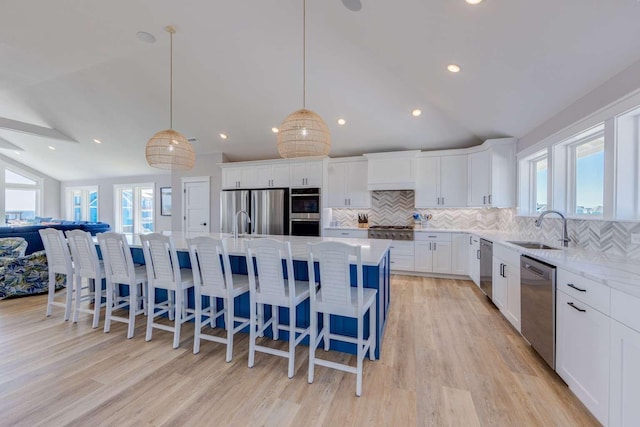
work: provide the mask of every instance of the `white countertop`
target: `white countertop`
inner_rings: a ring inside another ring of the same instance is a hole
[[[325,241],[335,241],[342,242],[354,245],[360,245],[363,265],[374,266],[378,265],[389,249],[392,241],[383,239],[326,238],[318,237],[288,236],[262,235],[240,237],[236,240],[230,234],[222,233],[197,233],[165,232],[163,234],[172,236],[177,250],[182,251],[188,250],[186,239],[201,236],[209,236],[215,238],[227,238],[227,248],[230,255],[244,256],[246,253],[246,242],[252,238],[270,238],[281,241],[288,241],[291,243],[292,255],[294,260],[307,261],[307,243],[313,243]],[[129,242],[132,247],[141,247],[140,241],[138,235],[134,235],[133,239]]]
[[[612,256],[597,252],[574,247],[564,248],[557,242],[540,242],[559,249],[553,250],[528,249],[507,242],[510,241],[531,241],[521,235],[491,231],[478,231],[468,230],[469,233],[509,248],[520,253],[525,254],[555,266],[607,285],[611,287],[635,296],[640,297],[640,261],[620,256]]]
[[[518,252],[538,259],[555,266],[607,285],[611,287],[635,296],[640,297],[640,261],[622,256],[614,256],[574,247],[562,248],[559,241],[540,241],[550,246],[560,248],[559,250],[528,249],[507,242],[510,241],[530,241],[532,240],[516,233],[510,233],[469,229],[442,229],[430,227],[413,229],[416,233],[427,232],[469,233],[491,241],[495,244],[499,244]],[[333,229],[351,229],[347,228],[333,227]]]

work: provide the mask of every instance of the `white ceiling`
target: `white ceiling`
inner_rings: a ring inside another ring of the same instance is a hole
[[[151,134],[168,127],[168,34],[162,29],[170,23],[178,29],[174,39],[174,128],[188,137],[196,137],[196,153],[224,152],[230,160],[277,158],[276,138],[270,129],[302,105],[301,0],[255,0],[251,1],[171,0],[3,0],[0,9],[0,117],[54,128],[78,141],[78,145],[0,129],[0,137],[26,150],[19,155],[0,146],[0,153],[61,180],[162,173],[145,165],[144,148]],[[467,147],[494,136],[520,137],[640,58],[640,3],[636,0],[487,0],[475,7],[462,0],[362,0],[362,11],[351,12],[338,0],[307,0],[307,107],[319,113],[328,122],[333,138],[332,157],[391,150]],[[150,45],[135,38],[138,30],[153,33],[158,41]],[[446,64],[459,63],[464,70],[456,76],[446,71]],[[408,114],[416,106],[424,111],[417,119]],[[345,117],[347,125],[337,126],[337,117]],[[229,140],[219,140],[219,132],[229,133]],[[104,141],[100,146],[92,142],[94,137]]]

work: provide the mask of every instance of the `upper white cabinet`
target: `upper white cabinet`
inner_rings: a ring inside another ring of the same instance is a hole
[[[454,155],[440,155],[426,154],[417,157],[417,173],[415,197],[415,204],[417,208],[440,207],[467,207],[467,178],[468,160],[466,154]]]
[[[322,187],[323,174],[324,164],[322,160],[308,160],[306,161],[295,161],[290,164],[290,187]]]
[[[249,166],[222,166],[222,189],[247,188],[252,188],[256,186],[257,176],[257,169],[255,165]]]
[[[279,187],[289,187],[290,173],[290,165],[287,163],[275,163],[273,164],[267,164],[255,167],[256,171],[256,187],[260,188]]]
[[[367,185],[367,160],[363,158],[351,159],[343,159],[329,160],[327,168],[327,199],[328,207],[333,208],[370,208],[371,204],[371,200]]]
[[[416,157],[420,151],[415,150],[411,151],[365,154],[368,160],[368,190],[407,190],[416,188],[417,166],[417,161]]]
[[[515,154],[517,138],[504,138],[499,139],[487,140],[482,146],[482,151],[473,152],[468,155],[468,196],[467,205],[473,207],[481,206],[502,207],[515,207],[515,184],[516,180],[515,167]]]

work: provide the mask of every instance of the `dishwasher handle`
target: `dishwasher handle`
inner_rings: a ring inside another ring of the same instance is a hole
[[[524,263],[523,261],[523,267],[527,270],[538,276],[542,277],[546,277],[545,272],[529,263],[525,261]]]

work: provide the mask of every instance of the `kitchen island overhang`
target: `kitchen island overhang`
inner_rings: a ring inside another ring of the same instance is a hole
[[[291,243],[294,274],[295,280],[308,281],[307,244],[325,241],[337,241],[361,246],[363,269],[363,287],[377,290],[376,303],[376,323],[377,333],[375,357],[379,359],[391,300],[390,295],[390,252],[391,240],[377,239],[351,239],[293,236],[248,236],[235,239],[230,235],[215,233],[198,233],[164,232],[173,238],[178,254],[179,263],[182,268],[191,268],[186,239],[205,235],[215,238],[226,238],[232,272],[236,274],[247,274],[246,252],[246,241],[252,238],[271,238]],[[331,315],[331,332],[357,337],[357,319]],[[298,326],[307,327],[310,322],[310,309],[308,300],[299,306],[296,312]],[[139,238],[136,234],[129,240],[133,257],[135,263],[144,264],[144,259]],[[235,299],[234,311],[240,316],[249,317],[249,296],[245,295]],[[355,344],[331,340],[330,349],[356,354]],[[290,321],[287,308],[279,308],[279,322],[286,324]],[[351,277],[352,287],[356,282],[356,265],[351,263]],[[189,307],[194,307],[194,295],[190,289],[188,299]],[[364,335],[368,337],[368,313],[364,323]],[[282,330],[278,339],[288,340],[288,333]],[[271,307],[265,307],[265,320],[271,316]],[[223,327],[223,319],[218,319],[217,327]],[[318,265],[316,261],[315,266],[316,277],[319,277]],[[218,308],[222,309],[222,300],[217,300]],[[157,295],[156,299],[160,300],[165,295]],[[302,342],[308,346],[308,337]],[[270,328],[265,335],[271,336]],[[323,324],[320,316],[319,325]]]

